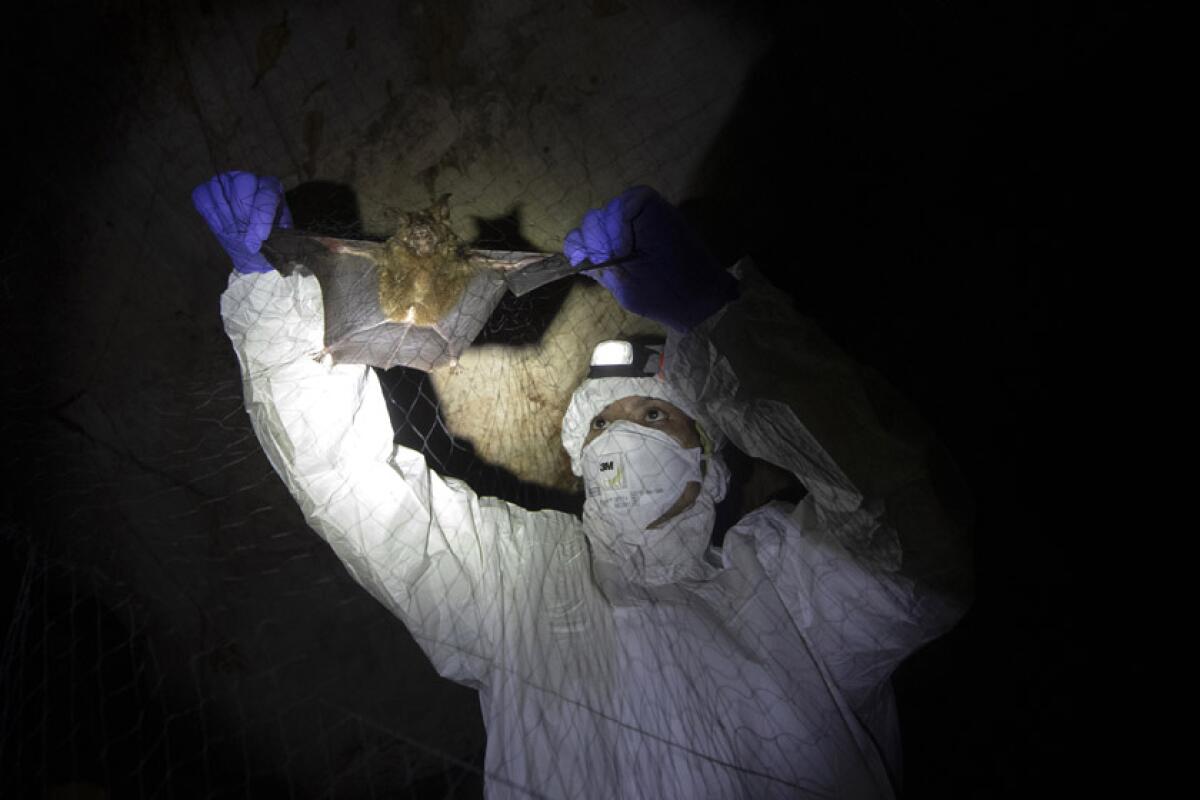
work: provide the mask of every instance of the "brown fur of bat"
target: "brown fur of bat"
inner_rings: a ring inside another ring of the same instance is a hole
[[[477,268],[467,261],[465,243],[454,233],[449,221],[449,195],[443,195],[427,210],[399,213],[395,234],[385,242],[382,253],[376,260],[379,268],[380,306],[390,320],[429,326],[434,325],[451,311],[462,297]]]

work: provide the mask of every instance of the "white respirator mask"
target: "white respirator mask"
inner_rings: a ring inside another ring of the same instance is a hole
[[[586,512],[618,534],[640,533],[669,510],[679,498],[689,482],[703,483],[701,447],[685,448],[665,432],[627,421],[615,421],[581,452],[581,466],[587,494]]]

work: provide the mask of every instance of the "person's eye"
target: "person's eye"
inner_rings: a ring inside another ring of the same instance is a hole
[[[652,422],[664,421],[666,418],[666,414],[661,409],[655,408],[651,408],[646,411],[645,417],[647,421]]]
[[[592,428],[595,430],[600,430],[604,429],[608,425],[607,421],[600,417],[596,417],[592,422]]]

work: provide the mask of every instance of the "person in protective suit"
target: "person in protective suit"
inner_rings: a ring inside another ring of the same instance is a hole
[[[290,225],[279,181],[231,172],[196,188],[193,200],[236,263],[220,308],[242,370],[247,410],[263,449],[305,514],[359,584],[401,619],[442,676],[478,689],[488,737],[485,765],[488,797],[677,798],[894,797],[900,780],[899,731],[889,677],[905,657],[958,622],[972,593],[963,495],[953,466],[927,429],[878,375],[850,360],[744,259],[727,272],[716,264],[671,205],[645,186],[631,189],[585,217],[563,248],[573,263],[618,264],[592,271],[626,309],[662,322],[669,330],[665,345],[649,352],[633,342],[601,345],[563,420],[562,441],[587,492],[582,518],[553,510],[529,511],[432,472],[420,453],[395,444],[383,394],[372,368],[313,360],[323,346],[322,299],[315,277],[273,272],[257,251],[274,224]],[[793,474],[807,491],[799,503],[768,502],[735,522],[718,548],[711,546],[716,507],[728,488],[724,443]]]

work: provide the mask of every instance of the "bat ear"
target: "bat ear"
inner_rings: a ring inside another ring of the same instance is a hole
[[[431,209],[432,213],[436,220],[443,222],[448,222],[450,218],[449,206],[450,192],[442,195],[436,200]]]

